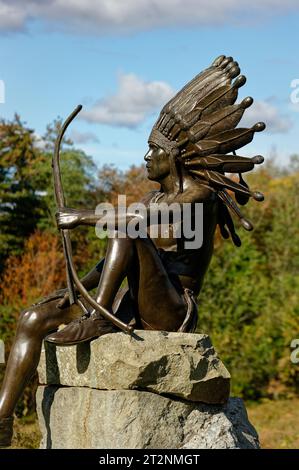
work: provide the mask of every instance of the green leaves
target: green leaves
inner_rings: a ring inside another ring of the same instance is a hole
[[[298,372],[290,361],[290,342],[299,336],[298,310],[299,300],[299,224],[298,215],[299,173],[273,175],[264,170],[251,174],[251,185],[262,189],[266,196],[263,204],[250,203],[245,214],[254,222],[255,230],[248,234],[242,230],[242,246],[236,250],[228,241],[218,241],[211,264],[200,295],[199,318],[199,330],[210,334],[216,349],[232,374],[233,393],[249,398],[256,398],[270,394],[268,385],[277,382],[294,390],[298,388],[299,382]]]
[[[0,222],[1,226],[0,245],[0,272],[3,265],[4,261],[8,254],[19,254],[23,246],[24,240],[34,230],[38,216],[42,206],[42,201],[36,190],[35,178],[37,174],[36,168],[36,164],[42,157],[39,151],[35,147],[33,131],[25,126],[21,121],[19,116],[16,114],[12,122],[0,120]]]
[[[38,146],[33,130],[28,129],[17,114],[12,121],[0,120],[0,264],[0,274],[3,268],[5,260],[9,255],[18,255],[22,252],[25,240],[34,232],[36,228],[55,230],[55,222],[54,215],[56,210],[53,191],[52,170],[51,166],[53,144],[61,124],[59,119],[49,126],[43,140],[43,146]],[[61,156],[61,168],[66,190],[67,202],[70,206],[78,207],[95,207],[94,186],[96,168],[91,157],[87,156],[83,151],[74,149],[71,141],[65,139]]]

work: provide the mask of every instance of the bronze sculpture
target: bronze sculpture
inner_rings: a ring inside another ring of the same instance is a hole
[[[59,145],[63,132],[58,138],[53,162],[56,196],[59,208],[57,222],[62,234],[67,267],[68,291],[57,292],[22,313],[18,324],[15,341],[12,347],[0,396],[0,445],[9,446],[11,441],[14,409],[25,385],[37,367],[43,339],[58,345],[69,345],[90,340],[107,333],[122,330],[132,334],[133,328],[194,332],[197,321],[197,298],[213,252],[213,238],[217,223],[224,238],[231,238],[237,247],[242,243],[235,231],[231,213],[237,216],[245,230],[252,230],[252,225],[242,214],[237,204],[245,205],[251,197],[261,202],[263,195],[258,192],[251,192],[242,177],[242,173],[252,170],[255,164],[263,163],[263,156],[249,158],[236,155],[235,151],[251,141],[255,132],[265,129],[264,123],[259,123],[250,128],[236,128],[246,108],[252,104],[252,98],[246,98],[239,104],[235,104],[239,87],[243,86],[246,80],[240,73],[239,65],[231,57],[219,56],[211,66],[193,79],[172,99],[163,108],[149,138],[149,150],[145,157],[148,178],[160,182],[160,190],[146,194],[142,201],[149,210],[152,203],[203,204],[203,245],[197,249],[185,249],[183,239],[144,236],[133,239],[129,237],[109,238],[106,255],[80,283],[72,264],[70,240],[67,230],[81,224],[96,225],[98,218],[94,211],[79,211],[65,208],[59,173]],[[229,178],[225,173],[239,173],[239,183]],[[130,222],[135,216],[128,213],[123,216],[124,225]],[[66,122],[63,131],[80,109],[78,107]],[[119,288],[126,276],[129,286],[124,290]],[[87,292],[98,286],[95,300]],[[56,331],[62,323],[67,324],[66,328]],[[235,194],[234,200],[227,190]]]

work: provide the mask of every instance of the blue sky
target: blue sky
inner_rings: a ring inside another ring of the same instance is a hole
[[[299,56],[297,49],[299,30],[299,2],[287,1],[282,5],[276,0],[253,1],[241,0],[196,0],[164,0],[164,5],[153,0],[129,0],[126,6],[119,0],[81,1],[81,11],[76,0],[61,0],[40,2],[29,0],[25,4],[19,0],[0,0],[1,67],[0,78],[5,82],[5,103],[0,104],[0,116],[11,120],[15,111],[41,136],[44,132],[47,124],[58,116],[66,117],[78,103],[83,104],[85,113],[73,123],[70,132],[77,146],[93,156],[97,164],[112,163],[123,170],[132,164],[140,164],[147,149],[147,137],[163,104],[198,72],[205,68],[220,54],[231,55],[239,62],[242,72],[247,76],[247,83],[240,91],[240,99],[250,94],[255,100],[254,107],[248,111],[247,125],[263,120],[268,124],[267,131],[257,135],[254,140],[246,149],[248,155],[263,154],[266,158],[272,154],[277,153],[277,162],[286,165],[290,154],[299,152],[299,105],[292,104],[290,97],[292,91],[291,82],[299,77]]]

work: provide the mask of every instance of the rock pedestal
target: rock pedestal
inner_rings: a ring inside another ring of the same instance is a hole
[[[139,330],[131,337],[121,332],[106,335],[90,343],[69,347],[56,347],[45,342],[38,370],[40,383],[37,394],[37,408],[42,437],[41,448],[86,448],[104,449],[148,448],[165,449],[248,448],[259,448],[258,436],[248,420],[243,401],[237,398],[229,398],[230,374],[217,356],[208,336],[199,334],[158,332]]]

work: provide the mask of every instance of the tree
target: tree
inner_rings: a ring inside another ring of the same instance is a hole
[[[34,135],[34,131],[25,126],[17,114],[12,121],[0,121],[0,243],[0,273],[3,269],[5,259],[10,255],[21,255],[25,240],[37,229],[55,229],[55,203],[51,163],[55,140],[61,127],[61,120],[57,119],[53,124],[48,126],[45,134],[42,139],[42,147],[37,141]],[[61,169],[68,206],[93,208],[96,204],[95,195],[95,178],[97,169],[91,157],[87,156],[83,151],[75,149],[71,141],[63,139],[61,155]]]
[[[2,119],[0,122],[0,224],[1,228],[0,237],[0,271],[2,270],[4,261],[9,254],[21,254],[25,239],[35,230],[39,218],[43,210],[44,205],[41,194],[37,191],[37,187],[41,192],[44,188],[44,184],[39,175],[38,169],[44,162],[44,156],[35,145],[33,130],[26,127],[17,114],[11,122]]]
[[[74,144],[70,139],[64,138],[61,145],[60,156],[60,164],[64,190],[66,198],[66,203],[69,207],[82,208],[95,208],[96,203],[95,194],[95,185],[97,168],[91,157],[87,155],[81,150],[74,148]],[[54,217],[56,210],[51,162],[57,136],[61,129],[62,123],[62,119],[58,118],[53,121],[53,123],[47,126],[46,132],[43,137],[43,151],[44,159],[38,168],[38,172],[45,183],[45,188],[43,198],[46,210],[42,215],[38,223],[39,229],[50,229],[55,227],[55,222]]]
[[[117,204],[117,198],[119,194],[126,195],[128,205],[134,202],[137,202],[148,192],[155,189],[159,189],[159,184],[148,179],[146,175],[144,165],[138,166],[132,165],[128,170],[124,172],[117,169],[112,165],[104,165],[99,171],[98,176],[98,180],[96,193],[98,201],[107,200],[113,204]]]
[[[200,295],[199,316],[199,330],[210,335],[214,345],[230,371],[232,376],[233,393],[252,399],[287,390],[299,390],[298,370],[290,360],[290,342],[299,336],[298,311],[299,299],[299,246],[298,242],[299,222],[297,217],[299,205],[299,172],[283,176],[275,169],[275,165],[270,165],[270,173],[267,168],[248,175],[249,185],[255,189],[261,189],[265,195],[265,201],[261,204],[251,202],[243,211],[255,227],[252,233],[241,232],[242,246],[237,249],[231,243],[218,239],[215,248],[215,252]]]

